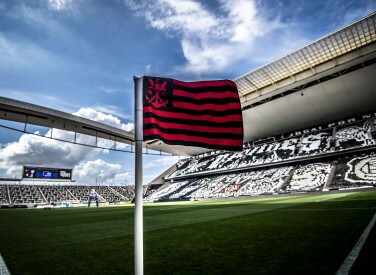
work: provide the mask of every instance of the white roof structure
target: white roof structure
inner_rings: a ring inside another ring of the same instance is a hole
[[[243,109],[243,116],[245,132],[244,142],[251,141],[310,127],[375,110],[376,94],[373,89],[376,85],[376,63],[376,13],[374,13],[291,53],[262,67],[252,71],[236,79]]]
[[[376,13],[372,14],[320,39],[273,62],[263,66],[235,79],[239,92],[243,102],[267,93],[267,86],[272,90],[278,89],[282,85],[286,84],[284,80],[290,80],[287,82],[295,82],[307,76],[316,74],[329,68],[326,66],[320,69],[319,65],[329,62],[332,68],[349,61],[349,58],[342,58],[345,54],[356,51],[376,41],[376,34],[375,30],[376,22]],[[368,52],[361,52],[362,56]],[[305,71],[306,75],[300,75]]]
[[[0,119],[14,121],[23,123],[27,126],[29,124],[64,130],[80,134],[84,134],[118,142],[129,144],[133,144],[134,140],[134,135],[117,128],[94,121],[49,108],[28,103],[3,97],[0,97]]]

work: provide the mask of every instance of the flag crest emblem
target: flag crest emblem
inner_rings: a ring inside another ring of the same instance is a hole
[[[154,108],[158,109],[163,107],[167,107],[167,105],[169,101],[167,94],[167,89],[168,89],[166,80],[162,80],[159,78],[149,78],[147,82],[146,81],[147,88],[147,92],[145,96],[146,101]]]

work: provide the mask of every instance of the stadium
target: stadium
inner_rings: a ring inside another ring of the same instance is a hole
[[[170,146],[156,140],[144,142],[144,148],[153,152],[184,156],[181,160],[144,187],[145,217],[145,269],[147,273],[237,274],[243,272],[259,274],[349,274],[371,274],[375,254],[376,229],[373,225],[375,219],[376,177],[376,14],[373,13],[275,61],[261,67],[235,79],[241,102],[244,125],[244,143],[242,152],[212,151],[196,147]],[[1,254],[11,274],[87,273],[90,268],[101,274],[133,274],[133,210],[134,186],[75,185],[71,180],[71,171],[63,168],[25,167],[20,179],[0,179]],[[134,145],[134,135],[113,127],[48,108],[2,97],[0,101],[0,119],[64,130],[114,142]],[[69,206],[86,206],[91,188],[97,191],[100,205],[109,207],[90,208]],[[347,259],[355,248],[359,249],[353,262]],[[23,228],[22,232],[14,235],[12,228]],[[361,250],[357,245],[362,238]],[[40,184],[41,179],[49,184]]]

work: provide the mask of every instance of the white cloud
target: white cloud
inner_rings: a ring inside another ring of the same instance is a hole
[[[112,126],[119,128],[128,132],[132,132],[134,129],[134,123],[130,122],[126,123],[122,123],[120,119],[110,114],[106,114],[102,112],[96,110],[92,108],[81,108],[76,112],[72,114],[74,115],[90,119],[91,120],[96,121]]]
[[[168,169],[173,165],[179,160],[179,157],[175,156],[163,156],[165,157],[149,155],[148,156],[144,156],[143,165],[144,172],[143,175],[143,184],[147,184],[153,180],[157,177],[162,173]]]
[[[158,157],[157,159],[150,161],[146,162],[143,167],[145,169],[153,168],[157,167],[161,168],[166,167],[166,169],[173,165],[175,163],[179,160],[179,157],[175,156],[166,156],[164,157]]]
[[[81,184],[86,179],[92,178],[92,172],[104,182],[113,177],[119,172],[121,165],[114,165],[106,163],[102,160],[97,160],[89,162],[87,160],[92,159],[100,152],[105,150],[101,150],[85,146],[81,146],[35,135],[23,134],[18,141],[5,144],[0,150],[0,169],[4,169],[7,176],[21,175],[21,170],[23,165],[27,165],[62,168],[70,168],[75,167],[75,169],[78,173]],[[99,112],[93,109],[85,108],[78,111],[73,114],[114,126],[120,128],[130,130],[134,128],[132,123],[124,124],[117,117]],[[74,133],[57,129],[53,129],[52,138],[70,141],[74,141]],[[77,134],[75,142],[79,143],[95,145],[95,137]],[[113,142],[105,140],[101,141],[101,146],[106,147],[112,146]],[[117,144],[117,149],[124,149],[128,145]],[[51,129],[44,136],[51,137]],[[87,170],[91,167],[93,169],[91,173]],[[84,171],[77,171],[77,169],[84,169]],[[106,167],[109,172],[104,172]]]
[[[254,1],[238,0],[230,0],[228,1],[222,1],[223,4],[222,7],[228,14],[227,22],[230,41],[237,42],[241,42],[248,43],[257,37],[263,35],[266,30],[262,28],[262,19],[257,16],[257,10]]]
[[[373,5],[367,6],[361,8],[355,9],[351,9],[351,13],[346,13],[343,17],[343,22],[341,22],[341,26],[342,25],[348,24],[358,19],[364,17],[362,16],[370,14],[376,11],[374,9],[376,5],[374,3]]]
[[[145,66],[145,71],[144,69],[145,75],[149,75],[151,71],[151,64],[149,64]]]
[[[111,184],[116,185],[134,185],[134,173],[126,172],[122,173],[119,173],[115,175],[113,179],[109,180],[107,180],[107,182],[110,186]]]
[[[114,178],[115,181],[123,181],[123,182],[129,178],[130,174],[129,172],[123,172],[125,173],[120,173],[115,175]]]
[[[98,111],[92,108],[81,108],[77,112],[72,113],[74,115],[85,118],[115,127],[123,130],[131,133],[134,129],[134,122],[122,123],[118,117]],[[53,137],[60,139],[73,141],[73,134],[65,131],[59,130],[54,130]],[[95,145],[95,138],[90,136],[78,134],[76,141],[80,143],[91,145]],[[112,148],[115,146],[114,141],[98,138],[97,143],[98,146],[104,148]],[[125,150],[130,146],[122,143],[116,143],[116,149],[121,150]],[[103,150],[104,153],[108,153],[108,150]],[[47,135],[51,134],[49,132]]]
[[[76,164],[85,159],[96,154],[95,149],[90,148],[57,141],[33,135],[23,134],[17,142],[8,143],[4,148],[0,149],[0,168],[5,169],[8,176],[13,176],[15,171],[20,171],[20,167],[24,165],[29,165],[53,167],[71,168]]]
[[[120,89],[107,87],[98,87],[99,90],[105,93],[110,94],[114,94],[120,91]]]
[[[24,43],[21,41],[17,41],[15,42],[11,40],[6,38],[5,36],[1,36],[1,31],[0,34],[0,63],[1,61],[0,69],[6,66],[9,68],[23,68],[32,69],[35,65],[34,61],[38,61],[39,63],[46,64],[54,58],[46,51],[37,45],[30,43]]]
[[[130,0],[125,0],[124,3],[134,11],[136,15],[144,17],[149,26],[164,32],[169,36],[179,37],[184,55],[187,60],[187,64],[179,69],[185,72],[198,73],[198,74],[222,72],[229,69],[235,64],[245,58],[249,58],[255,39],[261,37],[274,30],[281,28],[282,25],[277,18],[272,20],[267,20],[259,14],[256,6],[256,2],[252,0],[224,0],[220,1],[220,12],[216,13],[194,0],[177,1],[167,0],[148,1],[140,3]]]
[[[86,184],[91,185],[95,183],[101,184],[106,183],[111,183],[111,179],[113,179],[120,176],[118,174],[122,167],[118,164],[111,164],[106,162],[101,159],[98,159],[93,161],[82,162],[78,164],[74,167],[74,178],[78,184]]]
[[[42,103],[43,106],[59,106],[59,111],[69,112],[73,109],[77,109],[79,106],[74,102],[67,101],[60,97],[53,96],[40,92],[29,90],[4,89],[0,89],[0,95],[6,95],[6,97],[15,99],[17,100],[22,99],[22,101],[33,103],[39,105]]]
[[[193,1],[158,0],[148,5],[154,9],[146,11],[146,18],[152,27],[160,30],[175,31],[184,35],[190,35],[195,34],[195,36],[201,36],[207,34],[209,30],[218,24],[217,18],[203,7],[200,3]]]
[[[134,117],[129,114],[124,113],[124,109],[120,108],[116,106],[110,105],[98,105],[92,108],[100,112],[109,114],[114,116],[123,118],[128,120]]]
[[[48,7],[53,10],[61,11],[62,10],[73,9],[74,5],[78,2],[81,2],[78,0],[47,0]]]

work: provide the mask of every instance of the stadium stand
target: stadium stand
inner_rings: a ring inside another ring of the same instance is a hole
[[[375,145],[375,142],[371,136],[370,132],[370,128],[368,122],[365,122],[360,122],[356,123],[346,126],[342,127],[338,127],[335,136],[337,142],[337,146],[341,149],[351,148],[361,146]]]
[[[357,120],[355,118],[347,119],[348,123],[341,122],[316,127],[313,131],[278,139],[277,137],[266,139],[266,143],[256,142],[246,145],[242,152],[212,152],[180,161],[177,165],[177,169],[165,178],[166,182],[156,190],[154,189],[146,195],[145,201],[157,201],[224,197],[253,196],[266,194],[308,192],[370,187],[376,187],[376,171],[375,142],[372,132],[371,125],[375,122],[375,118],[366,118],[362,117]],[[351,158],[355,151],[368,149],[371,153],[359,157]],[[271,165],[277,168],[267,168]]]
[[[330,170],[330,164],[320,163],[311,163],[313,164],[301,165],[297,166],[293,175],[290,181],[283,189],[284,191],[289,192],[294,192],[317,191],[321,191],[328,178]]]
[[[108,202],[119,202],[128,200],[127,198],[117,192],[113,191],[115,190],[108,186],[97,186],[95,189],[96,191],[100,196],[103,199]]]
[[[299,132],[279,137],[272,137],[246,145],[243,151],[237,152],[214,151],[179,161],[175,166],[177,170],[172,170],[164,179],[164,183],[156,186],[144,186],[145,202],[159,201],[203,199],[308,192],[376,187],[376,144],[372,133],[376,119],[360,117],[359,119],[349,119],[347,124],[342,122],[332,123],[330,127],[323,125],[310,132]],[[118,203],[132,200],[134,196],[134,186],[45,185],[12,184],[10,185],[0,184],[0,204],[5,205],[34,205],[46,203],[59,203],[67,201],[75,201],[85,205],[91,189],[96,189],[100,202]]]
[[[29,185],[10,185],[12,186],[8,186],[9,190],[10,200],[10,204],[37,204],[44,203],[46,202],[38,187],[37,186]]]
[[[0,204],[9,204],[8,194],[8,190],[6,185],[0,185]]]
[[[45,198],[46,198],[47,202],[52,203],[60,201],[68,201],[75,200],[75,199],[71,193],[65,188],[62,186],[39,186],[40,189]]]
[[[177,178],[183,176],[196,174],[205,171],[223,171],[236,168],[244,168],[263,164],[274,163],[316,155],[321,155],[333,151],[338,151],[360,147],[372,146],[376,144],[371,134],[371,130],[368,120],[362,120],[358,122],[320,130],[291,138],[282,139],[269,143],[246,147],[242,152],[237,152],[233,153],[227,152],[222,152],[207,154],[203,156],[195,156],[182,163],[177,170],[167,177],[167,179]]]
[[[65,202],[72,202],[86,204],[91,189],[96,189],[100,202],[119,203],[119,202],[130,201],[134,195],[134,186],[86,186],[64,185],[54,185],[50,184],[46,185],[38,185],[22,184],[14,185],[0,184],[0,205],[27,205],[31,206],[41,204],[57,204]]]
[[[246,148],[241,152],[230,153],[219,152],[221,153],[200,157],[194,157],[188,160],[184,163],[173,173],[166,178],[172,178],[195,173],[203,171],[224,170],[236,168],[241,168],[259,164],[276,162],[290,159],[294,153],[298,140],[297,138],[292,138],[272,143],[264,144]]]
[[[92,188],[89,186],[71,186],[69,187],[68,188],[69,192],[73,195],[74,199],[82,203],[85,202],[87,202],[88,198],[88,194],[89,195]],[[99,200],[100,202],[103,201],[102,196],[98,193]],[[93,188],[95,189],[94,186]]]
[[[134,196],[134,186],[111,186],[110,188],[117,194],[125,198],[125,201],[131,201]]]
[[[330,141],[332,138],[332,133],[328,130],[324,130],[317,133],[309,134],[311,135],[303,136],[301,139],[299,154],[297,155],[302,156],[306,156],[314,154],[319,154],[324,153],[330,150]]]
[[[242,184],[240,188],[235,192],[234,196],[244,196],[264,194],[271,194],[277,192],[281,187],[284,183],[289,174],[292,169],[291,165],[283,167],[272,169],[268,169],[260,171],[256,171],[248,172],[248,175],[246,179]]]
[[[364,154],[360,156],[347,157],[339,160],[337,165],[336,174],[330,187],[332,189],[344,190],[349,189],[367,188],[371,188],[376,186],[376,154],[373,152],[369,154]]]

